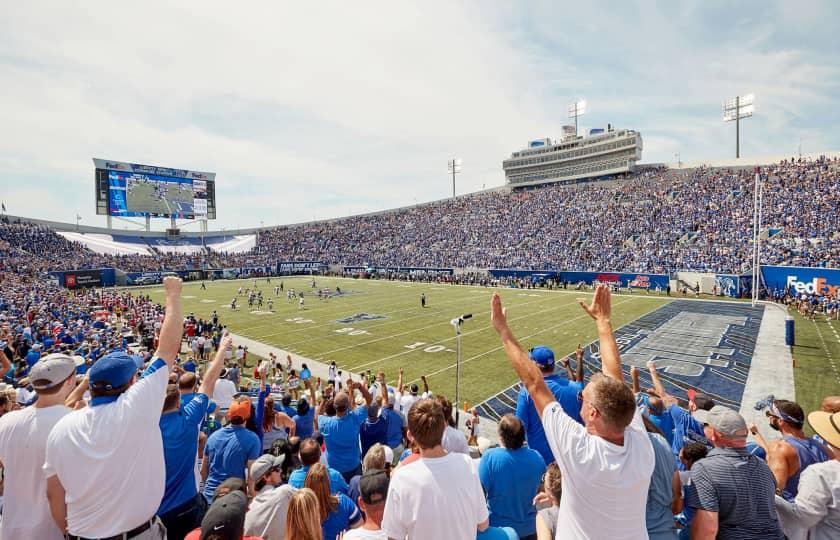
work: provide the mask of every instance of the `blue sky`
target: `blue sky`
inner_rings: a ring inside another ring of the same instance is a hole
[[[0,195],[10,213],[72,222],[78,212],[84,224],[104,225],[105,217],[95,216],[92,156],[217,172],[218,229],[299,222],[391,208],[446,197],[452,190],[445,163],[451,156],[464,159],[457,192],[463,193],[504,184],[501,161],[532,138],[559,136],[567,105],[580,96],[588,100],[590,113],[580,120],[584,128],[612,125],[640,130],[644,138],[644,162],[673,161],[677,151],[683,160],[714,160],[734,157],[734,125],[720,122],[722,100],[751,91],[756,95],[756,116],[742,124],[742,156],[795,154],[801,139],[803,152],[840,151],[840,5],[836,2],[527,2],[336,2],[302,3],[158,2],[135,4],[95,1],[18,3],[0,18]]]

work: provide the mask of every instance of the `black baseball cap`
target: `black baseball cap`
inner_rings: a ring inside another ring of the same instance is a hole
[[[247,499],[244,493],[240,491],[232,491],[213,502],[207,511],[201,523],[201,540],[205,540],[210,535],[219,540],[241,540],[244,530],[245,516],[247,509]]]
[[[360,479],[359,486],[361,497],[365,504],[375,504],[384,503],[386,499],[389,486],[389,476],[385,470],[377,469],[372,469],[365,472]]]

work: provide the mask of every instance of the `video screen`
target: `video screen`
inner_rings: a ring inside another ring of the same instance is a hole
[[[197,213],[206,215],[206,181],[196,181],[201,186],[194,186],[194,181],[188,178],[177,178],[146,174],[130,173],[115,171],[108,171],[109,187],[109,206],[111,216],[134,217],[167,217],[171,216],[180,219],[194,219]],[[196,209],[195,203],[196,195],[194,188],[198,189],[202,208]]]

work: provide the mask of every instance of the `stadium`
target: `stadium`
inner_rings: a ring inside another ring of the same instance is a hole
[[[834,479],[840,471],[840,151],[741,153],[741,132],[761,115],[760,98],[747,93],[723,100],[723,120],[735,133],[736,158],[703,149],[697,161],[663,159],[661,130],[656,125],[617,127],[638,118],[613,107],[601,126],[578,125],[599,107],[598,98],[574,99],[560,127],[560,136],[520,141],[509,135],[485,182],[456,193],[456,179],[470,164],[450,158],[447,174],[426,175],[424,164],[409,173],[452,194],[426,190],[426,202],[376,196],[400,186],[357,182],[371,200],[363,210],[319,219],[303,217],[336,194],[352,198],[348,187],[335,184],[327,196],[296,184],[268,197],[246,167],[217,169],[209,155],[191,151],[181,160],[154,143],[135,153],[156,164],[136,163],[128,146],[101,144],[75,164],[58,197],[86,193],[85,220],[75,209],[76,222],[22,194],[9,149],[0,154],[4,198],[0,220],[0,360],[5,374],[0,402],[0,460],[5,468],[0,538],[214,538],[212,529],[225,528],[225,538],[501,538],[836,538],[840,528]],[[132,486],[110,478],[107,466],[122,466]],[[278,213],[266,199],[284,200]]]

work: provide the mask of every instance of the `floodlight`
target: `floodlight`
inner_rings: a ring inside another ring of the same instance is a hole
[[[740,136],[739,123],[740,119],[752,117],[754,112],[754,94],[751,93],[746,95],[727,100],[723,104],[723,109],[722,120],[725,122],[736,121],[736,158],[740,158]]]

